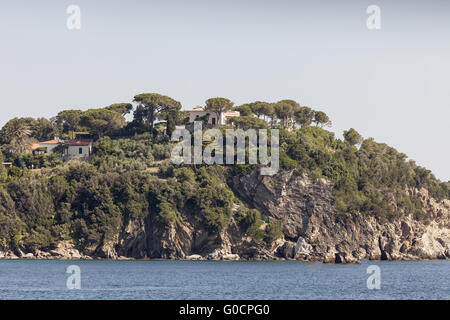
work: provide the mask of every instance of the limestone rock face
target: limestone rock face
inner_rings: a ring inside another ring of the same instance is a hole
[[[270,217],[283,221],[283,232],[286,242],[277,250],[276,255],[287,258],[304,259],[311,261],[318,261],[340,263],[354,263],[364,259],[398,260],[427,259],[447,259],[450,247],[450,200],[444,200],[439,202],[430,197],[426,189],[404,190],[420,196],[425,211],[430,215],[431,222],[427,225],[408,216],[403,217],[391,223],[380,223],[373,218],[357,214],[340,215],[335,208],[332,192],[332,183],[323,179],[313,180],[305,176],[299,176],[290,171],[281,172],[274,176],[261,176],[256,170],[247,175],[233,178],[231,184],[235,192],[244,200]]]
[[[76,249],[72,241],[63,241],[58,244],[58,245],[56,249],[52,250],[49,252],[53,258],[58,259],[87,259],[90,258],[80,253],[78,249]],[[45,255],[43,254],[41,253],[41,255]]]
[[[3,250],[0,250],[0,259],[9,260],[14,260],[19,259],[19,257],[13,253],[13,252],[7,249]]]
[[[66,240],[60,242],[55,248],[48,251],[36,250],[32,252],[24,252],[19,248],[14,251],[8,250],[4,251],[0,250],[0,259],[12,260],[15,259],[35,259],[58,260],[68,260],[89,259],[93,259],[90,256],[80,253],[78,249],[75,248],[74,242],[70,240]]]

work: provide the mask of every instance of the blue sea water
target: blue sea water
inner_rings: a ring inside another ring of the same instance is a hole
[[[0,299],[112,299],[116,300],[129,299],[267,299],[287,300],[294,299],[450,299],[450,261],[384,262],[365,261],[360,265],[337,265],[288,261],[266,262],[225,262],[203,261],[52,261],[17,260],[13,261],[0,261]],[[66,283],[70,274],[66,273],[67,267],[75,264],[80,268],[81,289],[68,289]],[[367,289],[367,268],[371,265],[377,265],[380,269],[380,289]]]

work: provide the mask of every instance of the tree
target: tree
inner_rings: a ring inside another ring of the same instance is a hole
[[[153,132],[154,123],[158,115],[162,112],[177,111],[181,110],[181,103],[167,96],[162,95],[155,93],[145,93],[134,96],[134,101],[140,103],[134,114],[134,120],[140,123],[147,122],[149,126],[151,131]]]
[[[266,120],[268,116],[269,117],[273,119],[274,113],[274,104],[272,103],[261,101],[257,101],[241,106],[244,107],[245,105],[244,114],[241,113],[241,115],[248,115],[253,114],[257,116],[255,117],[261,118],[259,117],[264,116],[264,120]],[[251,113],[248,113],[247,109],[249,109]]]
[[[176,124],[176,117],[177,117],[175,112],[169,112],[167,116],[166,129],[166,133],[170,138],[175,130]]]
[[[45,118],[39,118],[37,119],[32,121],[31,125],[31,129],[32,131],[31,136],[39,141],[43,141],[53,139],[57,132],[56,128],[52,122]]]
[[[21,140],[30,136],[32,132],[28,120],[23,118],[14,118],[6,123],[2,129],[0,133],[1,133],[0,137],[2,144],[10,144],[14,140]]]
[[[363,138],[354,128],[350,128],[349,130],[344,131],[344,133],[343,133],[345,141],[351,145],[358,145],[362,143],[363,139]]]
[[[59,112],[56,118],[56,121],[58,125],[62,127],[62,132],[66,133],[70,131],[76,131],[80,128],[80,124],[81,118],[83,114],[83,111],[79,110],[66,110]]]
[[[121,128],[125,125],[125,120],[123,116],[116,112],[108,110],[104,108],[102,109],[91,109],[85,112],[82,117],[80,123],[87,127],[91,131],[96,133],[100,138],[103,136]]]
[[[329,118],[325,112],[319,111],[315,111],[313,122],[315,122],[317,126],[323,127],[326,126],[331,126],[331,122]]]
[[[141,124],[141,125],[145,123],[143,122],[146,122],[147,114],[147,112],[144,106],[142,105],[138,105],[135,110],[133,114],[133,122]]]
[[[172,109],[171,109],[160,112],[158,115],[158,119],[161,120],[165,120],[166,122],[166,135],[171,136],[177,125],[187,125],[189,122],[189,111],[180,111]]]
[[[30,138],[32,131],[30,125],[30,123],[35,119],[31,118],[14,118],[5,125],[0,132],[1,141],[5,146],[8,151],[15,154],[19,154],[27,152],[31,149],[32,144],[36,142],[35,140]]]
[[[294,111],[298,110],[300,108],[300,104],[297,102],[293,100],[289,99],[283,99],[285,100],[281,100],[277,103],[284,103],[290,105]]]
[[[189,123],[189,111],[183,110],[178,111],[172,110],[167,111],[169,112],[162,112],[157,116],[158,120],[164,120],[169,121],[167,120],[171,117],[174,122],[175,125],[185,125]]]
[[[217,98],[211,98],[207,100],[206,101],[205,111],[210,111],[216,114],[218,119],[218,121],[220,121],[222,113],[232,110],[234,103],[229,100],[230,99],[219,97],[215,97]]]
[[[253,129],[265,129],[269,128],[267,122],[261,119],[251,116],[241,116],[239,117],[234,117],[230,118],[227,120],[229,124],[232,124],[239,128],[244,130]]]
[[[105,108],[105,109],[116,112],[124,116],[128,114],[132,111],[133,107],[132,104],[128,103],[115,103],[117,104],[113,104]]]
[[[312,109],[306,106],[305,107],[301,107],[294,112],[295,120],[301,127],[305,127],[309,126],[313,122],[315,113]]]
[[[252,115],[252,111],[247,103],[242,105],[238,106],[234,108],[234,110],[240,112],[240,116],[250,116]]]
[[[267,110],[267,109],[270,104],[267,102],[259,101],[258,101],[248,104],[249,108],[251,109],[252,113],[256,115],[258,118],[264,115],[264,111]]]
[[[282,123],[282,126],[287,127],[289,127],[295,112],[300,106],[298,103],[292,100],[281,100],[275,104],[275,113],[278,119],[280,119]]]
[[[268,117],[272,119],[273,120],[274,115],[275,111],[274,108],[274,104],[272,103],[263,102],[265,103],[260,107],[260,111],[263,116],[264,116],[264,120],[268,119],[266,118]]]
[[[277,117],[276,110],[276,103],[267,103],[269,104],[265,105],[264,106],[261,110],[265,120],[267,121],[267,118],[270,118],[270,125],[273,127],[275,125]]]
[[[19,140],[25,136],[35,139],[39,141],[49,140],[53,138],[56,133],[56,127],[52,122],[45,118],[40,118],[36,119],[29,117],[25,118],[17,118],[13,119],[7,123],[1,131],[2,135],[0,143],[8,144],[14,139]]]

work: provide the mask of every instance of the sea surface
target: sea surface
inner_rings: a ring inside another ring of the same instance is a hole
[[[0,264],[0,299],[111,299],[115,300],[130,299],[227,299],[235,300],[246,299],[419,299],[450,299],[450,261],[384,262],[366,261],[359,265],[336,265],[317,263],[293,262],[225,262],[203,261],[48,261],[22,260],[8,261],[2,260]],[[368,289],[367,282],[368,278],[375,274],[367,273],[368,266],[379,266],[379,282],[372,279],[370,283],[380,283],[380,289]],[[79,267],[80,275],[66,273],[67,268],[74,265]],[[70,287],[80,284],[81,289],[68,289],[68,281]]]

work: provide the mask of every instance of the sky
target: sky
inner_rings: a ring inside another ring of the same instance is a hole
[[[332,131],[341,138],[343,130],[353,127],[365,137],[389,144],[432,171],[441,180],[450,181],[450,150],[448,146],[450,127],[450,1],[387,1],[375,0],[344,1],[320,0],[310,1],[292,0],[88,1],[74,0],[8,1],[0,0],[0,127],[13,117],[53,117],[61,110],[71,108],[84,109],[102,107],[119,102],[130,102],[136,94],[150,92],[165,94],[181,102],[185,110],[204,104],[205,99],[218,96],[227,97],[237,105],[258,100],[274,102],[283,99],[294,99],[302,105],[325,111],[333,121]],[[380,29],[370,31],[365,23],[370,15],[366,11],[369,4],[380,7]],[[68,5],[78,5],[81,13],[81,29],[68,30]]]

